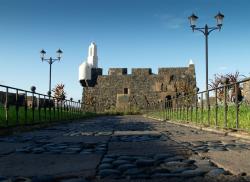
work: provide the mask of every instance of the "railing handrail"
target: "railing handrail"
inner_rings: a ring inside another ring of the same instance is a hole
[[[243,83],[249,81],[250,81],[250,77],[245,79],[244,79],[236,82],[227,84],[214,88],[208,89],[209,92],[217,89],[217,90],[222,88],[231,86],[237,84]],[[204,93],[206,93],[206,89],[205,91],[198,92],[197,94]]]
[[[21,125],[32,124],[43,122],[47,122],[71,119],[79,119],[85,116],[82,107],[82,102],[78,101],[79,102],[75,101],[71,98],[70,100],[66,99],[60,99],[57,97],[36,92],[35,91],[35,87],[32,86],[30,91],[28,90],[18,88],[0,84],[1,92],[1,102],[4,105],[0,107],[0,130],[2,126],[3,127],[17,126]]]
[[[0,84],[0,87],[2,87],[15,90],[24,92],[28,93],[35,94],[42,96],[49,97],[53,99],[58,99],[56,97],[48,95],[49,94],[44,94],[36,92],[34,92],[27,90],[22,89],[10,86]],[[69,101],[75,103],[79,103],[79,102],[71,100],[64,99],[63,101]],[[80,103],[82,104],[81,101]]]

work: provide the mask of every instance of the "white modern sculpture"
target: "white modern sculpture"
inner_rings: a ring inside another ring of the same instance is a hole
[[[98,63],[97,48],[96,44],[93,42],[92,41],[89,47],[87,60],[82,63],[79,67],[79,80],[91,80],[91,69],[94,68],[98,68]]]

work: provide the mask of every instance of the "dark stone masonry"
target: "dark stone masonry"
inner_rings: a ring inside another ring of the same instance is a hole
[[[83,99],[85,110],[90,111],[102,111],[114,109],[124,111],[124,110],[139,109],[139,110],[148,109],[161,105],[167,107],[164,103],[172,98],[176,98],[186,93],[192,92],[196,86],[195,68],[193,63],[187,67],[167,68],[158,68],[158,74],[154,74],[150,68],[133,68],[131,74],[128,75],[127,68],[110,68],[107,75],[102,75],[102,68],[96,68],[91,70],[92,80],[85,81],[81,81],[83,88]]]

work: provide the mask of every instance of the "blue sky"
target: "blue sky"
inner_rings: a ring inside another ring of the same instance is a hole
[[[221,32],[215,31],[209,37],[209,79],[216,73],[225,73],[238,71],[242,74],[249,76],[250,54],[250,26],[249,22],[250,14],[250,1],[246,0],[130,0],[26,0],[0,0],[0,84],[26,89],[33,85],[37,87],[38,92],[44,93],[48,92],[48,82],[49,64],[41,62],[39,52],[43,47],[46,51],[48,56],[56,57],[56,49],[61,48],[64,52],[61,62],[54,62],[52,70],[52,87],[58,83],[64,83],[69,97],[76,99],[81,99],[82,89],[78,81],[78,65],[86,59],[88,47],[91,41],[95,41],[98,47],[99,67],[103,68],[106,75],[109,67],[127,67],[129,70],[134,67],[151,67],[156,74],[158,67],[170,67],[187,66],[190,58],[194,62],[196,67],[197,83],[201,90],[205,90],[205,46],[204,37],[200,32],[192,33],[187,18],[193,12],[199,16],[197,24],[203,27],[206,23],[211,26],[215,25],[214,15],[220,11],[226,16]]]

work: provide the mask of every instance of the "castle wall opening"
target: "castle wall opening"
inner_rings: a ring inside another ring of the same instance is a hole
[[[124,88],[124,94],[129,94],[129,89],[128,88]]]

